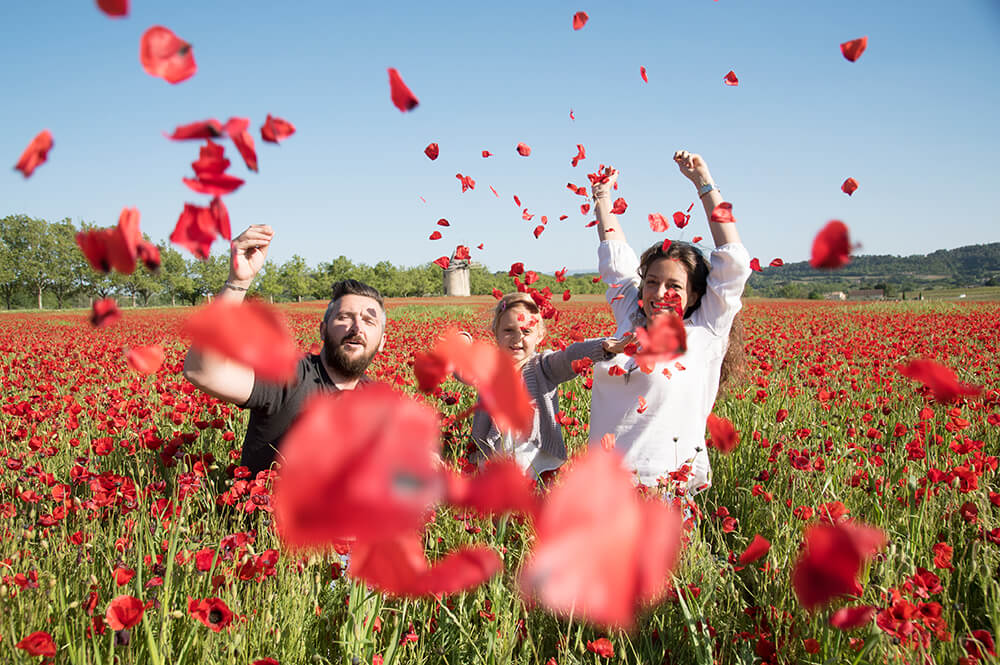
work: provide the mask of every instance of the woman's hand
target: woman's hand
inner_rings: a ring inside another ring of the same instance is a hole
[[[238,284],[248,285],[262,268],[266,260],[268,248],[273,236],[273,229],[267,225],[252,225],[242,233],[232,240],[229,281]]]
[[[612,338],[607,338],[603,341],[602,346],[606,353],[618,355],[623,352],[628,345],[636,342],[636,336],[634,332],[629,332],[620,339]]]
[[[700,187],[706,184],[713,182],[712,177],[704,160],[700,155],[683,150],[676,151],[673,158],[683,175],[693,182],[696,187]]]
[[[607,181],[595,183],[592,187],[592,195],[594,200],[608,198],[610,198],[610,195],[614,188],[618,178],[618,171],[615,169],[611,169]]]

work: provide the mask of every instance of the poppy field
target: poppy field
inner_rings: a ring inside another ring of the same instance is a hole
[[[631,630],[607,629],[567,612],[556,615],[524,593],[519,576],[538,533],[532,521],[515,512],[491,515],[453,506],[437,508],[428,518],[421,543],[430,561],[461,547],[489,548],[503,561],[498,573],[470,592],[407,598],[383,593],[351,577],[346,547],[312,554],[288,550],[276,532],[269,481],[248,478],[237,466],[247,415],[194,389],[180,374],[188,344],[180,332],[187,313],[182,309],[128,310],[112,325],[94,329],[83,312],[9,314],[0,317],[0,652],[5,662],[110,663],[664,663],[994,663],[1000,606],[1000,492],[996,479],[1000,424],[1000,380],[995,341],[1000,337],[1000,306],[987,303],[899,303],[859,304],[749,301],[742,314],[749,373],[719,397],[714,413],[736,427],[726,446],[710,450],[714,486],[694,499],[695,511],[683,524],[682,548],[666,589],[651,606],[642,607]],[[453,304],[415,300],[390,302],[386,345],[368,375],[438,411],[444,464],[459,470],[466,466],[472,388],[450,380],[430,396],[416,390],[414,352],[428,350],[449,327],[460,327],[485,340],[490,297]],[[612,332],[612,316],[603,300],[578,298],[560,306],[560,318],[549,326],[548,344]],[[590,371],[560,389],[563,434],[575,455],[586,450]],[[592,570],[594,558],[649,540],[650,533],[627,533],[608,544],[611,521],[591,525],[566,566],[570,573]],[[954,370],[967,391],[951,400],[898,371],[907,360],[927,357]],[[314,351],[324,302],[282,306],[302,352]],[[165,360],[147,376],[129,349],[161,345]],[[576,458],[541,490],[543,501],[568,484]],[[627,597],[628,578],[609,587]]]

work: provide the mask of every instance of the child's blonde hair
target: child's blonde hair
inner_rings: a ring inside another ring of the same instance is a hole
[[[513,292],[505,295],[498,301],[495,307],[491,324],[491,331],[496,337],[501,316],[508,310],[514,308],[523,308],[529,313],[538,317],[536,322],[544,333],[545,325],[540,315],[539,307],[530,295],[524,292]]]

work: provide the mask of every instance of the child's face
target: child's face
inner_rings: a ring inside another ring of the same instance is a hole
[[[531,357],[535,352],[544,335],[543,325],[539,315],[531,313],[523,307],[513,307],[508,309],[500,316],[496,332],[496,338],[499,348],[512,356],[515,361],[519,363]]]

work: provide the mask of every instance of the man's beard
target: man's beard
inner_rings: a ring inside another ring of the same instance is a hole
[[[323,356],[326,364],[343,377],[349,379],[355,379],[363,375],[377,352],[377,347],[369,353],[351,357],[346,354],[343,346],[346,341],[357,341],[363,343],[361,339],[357,337],[344,338],[338,345],[326,340],[323,347]]]

